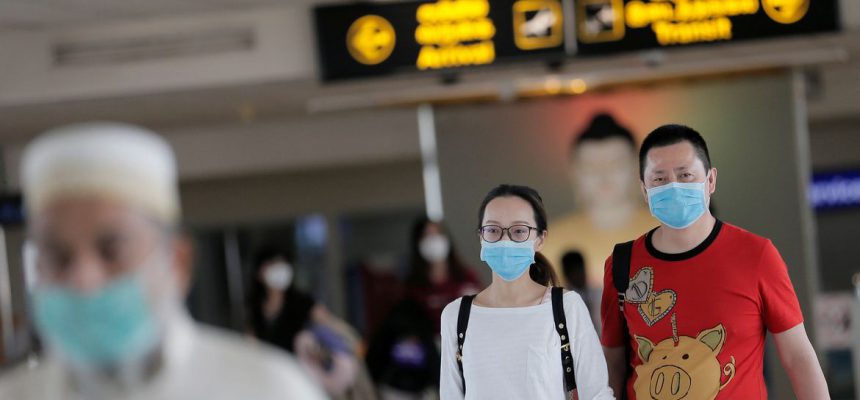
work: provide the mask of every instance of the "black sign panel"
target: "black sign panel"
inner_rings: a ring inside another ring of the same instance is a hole
[[[352,3],[344,5],[322,6],[314,9],[320,61],[323,80],[329,80],[382,75],[400,72],[427,72],[495,64],[509,61],[542,59],[559,60],[565,56],[563,0],[440,0],[436,1],[410,1],[384,4],[374,3]]]
[[[601,54],[657,48],[668,48],[696,44],[733,42],[751,39],[834,31],[838,30],[838,9],[837,0],[680,0],[666,1],[644,0],[574,0],[575,6],[578,54]]]

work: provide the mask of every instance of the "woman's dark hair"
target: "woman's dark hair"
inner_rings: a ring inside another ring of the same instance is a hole
[[[502,184],[496,187],[489,192],[481,203],[478,216],[478,230],[483,222],[487,205],[493,200],[499,197],[517,197],[522,199],[529,203],[533,210],[537,231],[539,235],[547,231],[547,216],[542,199],[537,191],[527,186],[511,185]],[[546,286],[559,286],[560,282],[552,265],[546,257],[539,252],[535,254],[535,263],[531,265],[529,272],[531,279],[537,283]]]
[[[450,246],[447,261],[449,278],[453,281],[464,281],[466,278],[466,268],[460,259],[453,245],[450,234],[441,222],[435,222],[426,217],[421,217],[414,222],[412,229],[410,239],[410,270],[407,276],[406,283],[413,286],[420,287],[428,287],[431,285],[429,277],[430,269],[430,265],[420,253],[419,248],[420,242],[426,229],[430,224],[434,224],[438,226],[443,235],[449,239]]]

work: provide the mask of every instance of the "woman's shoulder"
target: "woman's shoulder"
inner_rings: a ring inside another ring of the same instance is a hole
[[[580,305],[585,308],[585,303],[580,294],[575,291],[563,289],[563,302],[565,310],[569,312],[576,308]]]
[[[456,316],[459,312],[460,305],[462,301],[462,297],[459,297],[447,304],[444,308],[442,314],[442,319],[444,323],[446,317],[454,316],[456,319]]]

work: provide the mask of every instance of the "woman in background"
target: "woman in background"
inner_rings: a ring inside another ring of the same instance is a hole
[[[439,222],[434,222],[424,217],[416,221],[412,228],[410,248],[410,269],[406,281],[406,297],[413,299],[424,307],[428,316],[433,322],[435,333],[439,335],[439,321],[443,308],[452,301],[461,296],[477,293],[481,285],[472,269],[465,266],[453,247],[450,236],[444,226]]]
[[[405,295],[392,308],[371,341],[367,361],[371,373],[379,388],[380,395],[383,400],[416,400],[434,396],[439,384],[439,369],[440,355],[438,350],[439,332],[439,318],[445,305],[460,296],[477,292],[479,284],[473,272],[462,263],[453,248],[449,236],[441,224],[422,217],[413,226],[410,238],[410,269],[405,284]]]
[[[288,254],[275,248],[264,248],[255,258],[252,270],[249,297],[250,330],[253,336],[263,341],[295,354],[310,375],[335,399],[376,399],[367,375],[358,359],[361,345],[360,338],[351,327],[328,312],[324,307],[294,285],[295,270]]]

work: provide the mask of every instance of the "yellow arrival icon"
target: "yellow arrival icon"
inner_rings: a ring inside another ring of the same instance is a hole
[[[354,59],[360,63],[367,65],[376,65],[386,60],[391,54],[394,48],[396,40],[396,35],[393,27],[389,21],[377,15],[366,15],[356,20],[350,27],[347,34],[347,47],[349,52]]]
[[[810,0],[762,0],[762,5],[767,15],[776,22],[784,24],[792,24],[797,22],[803,18],[806,14],[810,4]]]

